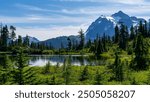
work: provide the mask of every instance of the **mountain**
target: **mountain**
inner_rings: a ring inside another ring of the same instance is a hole
[[[125,25],[128,27],[129,30],[132,25],[135,26],[137,26],[139,23],[139,21],[143,21],[144,23],[145,19],[139,18],[132,16],[134,17],[131,17],[123,12],[121,11],[120,11],[116,13],[111,15],[112,16],[107,16],[107,17],[103,15],[101,16],[90,25],[85,34],[86,34],[86,40],[90,40],[88,39],[94,40],[98,34],[98,36],[102,36],[105,32],[106,35],[113,36],[115,32],[114,29],[116,25],[124,24]]]
[[[131,27],[133,23],[131,18],[126,14],[121,11],[118,12],[110,16],[113,17],[117,25],[118,24],[124,23],[122,24],[126,25],[129,29]]]
[[[30,44],[33,42],[34,43],[36,43],[41,42],[35,37],[28,36]],[[23,37],[23,41],[25,38],[27,37]]]
[[[33,37],[28,36],[30,37],[29,38],[30,44],[32,42],[36,43],[40,42],[37,38]]]
[[[79,37],[77,36],[72,35],[70,36],[62,36],[50,39],[40,42],[43,43],[50,46],[50,45],[55,48],[58,49],[62,47],[63,46],[65,48],[67,48],[68,40],[66,39],[70,38],[71,42],[74,43],[74,44],[79,42]]]

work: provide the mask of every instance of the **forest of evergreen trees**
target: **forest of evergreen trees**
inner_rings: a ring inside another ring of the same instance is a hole
[[[7,27],[9,26],[1,26],[0,41],[0,53],[4,56],[1,56],[0,67],[0,84],[17,84],[21,85],[26,84],[49,84],[53,85],[58,84],[97,84],[95,85],[108,84],[150,84],[150,58],[149,54],[150,44],[150,29],[147,22],[143,22],[139,22],[139,26],[131,27],[130,30],[123,24],[117,25],[115,28],[115,36],[111,37],[104,33],[102,37],[98,35],[94,41],[90,40],[86,41],[84,33],[82,29],[79,32],[79,36],[80,40],[78,44],[74,44],[68,37],[67,42],[68,40],[67,48],[54,49],[53,47],[43,43],[30,43],[28,36],[23,39],[20,35],[16,39],[16,35],[15,31],[17,29],[13,26]],[[108,63],[102,66],[75,66],[71,65],[70,59],[66,59],[61,67],[60,65],[52,66],[49,61],[45,66],[41,67],[32,67],[28,66],[28,54],[32,54],[36,53],[42,54],[45,50],[50,51],[54,54],[62,54],[67,51],[68,53],[81,52],[77,54],[89,54],[89,56],[94,56],[95,59],[105,58]],[[10,55],[15,53],[15,61],[11,61]]]

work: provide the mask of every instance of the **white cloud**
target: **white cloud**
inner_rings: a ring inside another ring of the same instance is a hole
[[[139,5],[134,5],[136,6],[128,5],[111,5],[113,6],[108,5],[104,6],[106,7],[102,6],[98,6],[92,7],[94,6],[89,7],[85,7],[74,9],[68,10],[70,9],[63,9],[62,12],[68,14],[83,15],[86,17],[85,19],[90,17],[93,18],[94,21],[94,18],[99,16],[102,15],[110,16],[112,14],[121,10],[126,13],[130,15],[131,16],[142,16],[148,18],[145,16],[150,16],[149,12],[150,8],[150,4],[141,4]]]
[[[130,4],[141,4],[142,2],[142,4],[146,1],[142,0],[105,0],[105,2],[112,2],[117,3]]]
[[[88,15],[93,14],[97,14],[98,12],[98,10],[95,10],[95,6],[93,10],[93,7],[82,7],[84,8],[80,7],[82,8],[76,8],[66,9],[65,10],[63,6],[57,6],[58,7],[62,8],[59,10],[53,10],[42,8],[35,6],[31,5],[19,4],[14,5],[20,8],[22,8],[28,10],[35,11],[48,12],[57,13],[70,14],[75,15],[80,14],[84,14]],[[73,0],[61,0],[64,1],[75,1]],[[77,2],[82,1],[86,1],[84,0],[77,0]],[[57,5],[48,5],[51,6],[55,6]]]
[[[16,17],[4,16],[0,16],[0,21],[7,23],[30,23],[28,24],[33,23],[42,23],[49,24],[54,23],[52,24],[57,24],[66,23],[64,24],[70,23],[74,24],[79,23],[83,23],[90,20],[91,21],[92,19],[91,18],[79,17],[74,17],[64,16],[58,15],[54,17],[48,16],[43,16],[33,15],[29,15],[25,17]]]
[[[80,24],[82,25],[72,26],[73,25],[67,26],[56,26],[45,28],[38,27],[36,28],[30,27],[32,28],[28,27],[30,28],[25,28],[17,27],[16,33],[18,34],[16,35],[20,35],[24,36],[29,35],[35,37],[36,37],[40,40],[42,40],[40,41],[46,40],[50,38],[54,38],[60,36],[65,36],[74,35],[78,35],[78,31],[81,29],[83,29],[85,31],[89,25],[90,24]]]
[[[103,3],[101,2],[110,3],[120,3],[127,4],[131,4],[144,3],[146,1],[144,0],[103,0],[105,1],[101,0],[58,0],[63,2],[64,1],[73,2],[71,1],[78,2],[100,2]]]
[[[107,15],[109,11],[104,11],[101,9],[100,8],[102,7],[95,7],[97,8],[93,7],[84,7],[86,8],[72,9],[73,10],[66,9],[62,9],[62,12],[66,14],[79,15],[88,15],[86,16],[91,15],[89,16],[94,15],[94,16],[99,14],[101,13],[102,14],[106,14],[107,12]]]
[[[15,4],[15,6],[21,8],[29,10],[38,11],[44,11],[48,12],[52,10],[50,10],[46,9],[35,6],[31,5],[21,4]]]

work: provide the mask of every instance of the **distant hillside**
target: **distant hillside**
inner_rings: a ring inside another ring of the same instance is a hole
[[[50,45],[55,48],[58,49],[62,47],[66,48],[68,43],[68,39],[67,41],[68,37],[70,38],[72,43],[78,43],[79,41],[79,37],[77,36],[71,35],[73,36],[63,36],[50,39],[40,42],[43,43],[47,45]]]

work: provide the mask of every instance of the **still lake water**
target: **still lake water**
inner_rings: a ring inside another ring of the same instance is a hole
[[[45,64],[49,61],[51,64],[51,65],[55,65],[60,64],[58,65],[63,65],[64,60],[68,58],[71,60],[71,64],[74,65],[80,66],[83,65],[89,65],[93,66],[97,65],[101,65],[105,64],[105,60],[99,59],[99,60],[94,57],[85,55],[31,55],[29,61],[29,65],[32,66],[42,66],[47,65]]]

